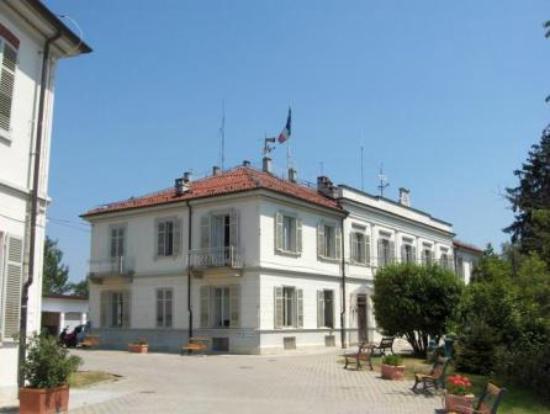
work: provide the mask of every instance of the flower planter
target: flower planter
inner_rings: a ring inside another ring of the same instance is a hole
[[[474,395],[470,394],[465,395],[449,394],[445,394],[445,409],[448,411],[452,411],[458,413],[471,413],[473,405]]]
[[[148,344],[128,344],[128,348],[129,352],[136,353],[147,353],[148,351]]]
[[[381,372],[382,378],[392,380],[402,380],[404,376],[405,366],[401,365],[397,366],[382,364],[381,367]]]
[[[59,387],[47,389],[21,388],[19,390],[19,414],[49,414],[64,413],[68,412],[69,390],[69,385],[64,385]]]

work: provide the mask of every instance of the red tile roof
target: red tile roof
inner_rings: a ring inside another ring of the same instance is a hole
[[[211,176],[191,182],[187,191],[177,197],[174,187],[162,191],[101,206],[84,213],[81,217],[90,217],[102,214],[132,209],[143,208],[183,201],[229,194],[260,189],[266,189],[327,208],[341,210],[336,200],[327,197],[308,187],[279,178],[271,174],[248,167],[241,166],[227,171],[215,176]]]
[[[456,249],[457,248],[465,250],[469,250],[476,253],[481,254],[483,253],[483,249],[480,248],[472,244],[466,243],[456,239],[452,241]]]

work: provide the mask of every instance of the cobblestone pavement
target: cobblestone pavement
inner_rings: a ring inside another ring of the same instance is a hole
[[[108,371],[123,376],[119,381],[101,384],[82,390],[72,390],[71,395],[71,413],[77,414],[94,413],[241,413],[367,413],[432,413],[441,406],[440,398],[417,395],[410,391],[411,381],[387,381],[380,379],[378,372],[344,370],[335,353],[298,354],[279,356],[247,356],[227,355],[205,356],[182,356],[170,354],[133,354],[117,351],[76,351],[85,361],[83,369]]]

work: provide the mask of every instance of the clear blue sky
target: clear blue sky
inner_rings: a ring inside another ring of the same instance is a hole
[[[511,213],[502,195],[505,187],[516,184],[512,172],[525,158],[530,145],[539,140],[541,130],[550,120],[550,107],[543,102],[550,89],[550,41],[543,38],[542,22],[550,17],[547,0],[473,0],[451,1],[432,0],[292,1],[180,1],[48,0],[47,4],[57,13],[69,15],[78,22],[94,52],[87,56],[62,62],[58,68],[50,186],[52,201],[48,234],[59,241],[74,281],[85,277],[89,252],[89,234],[77,215],[96,205],[172,186],[174,178],[190,168],[199,176],[219,162],[219,129],[222,98],[226,106],[226,165],[235,165],[246,159],[259,163],[263,133],[276,134],[283,128],[289,103],[293,109],[292,152],[301,178],[314,181],[323,162],[324,172],[338,182],[360,187],[360,145],[365,147],[365,190],[376,193],[378,166],[382,161],[391,184],[386,193],[394,199],[400,186],[411,188],[413,205],[453,224],[460,239],[482,245],[490,241],[498,245],[507,238],[500,230],[511,222]],[[283,146],[274,152],[274,161],[279,170],[285,167],[285,151]]]

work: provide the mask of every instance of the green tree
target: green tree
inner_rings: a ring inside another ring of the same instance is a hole
[[[548,264],[550,264],[550,126],[543,131],[540,143],[532,146],[527,160],[520,169],[513,172],[520,179],[517,187],[507,189],[507,197],[511,204],[515,216],[514,222],[504,230],[511,234],[512,244],[517,244],[521,252],[525,254],[535,252]]]
[[[89,293],[88,288],[88,283],[86,279],[85,279],[78,282],[69,284],[69,288],[72,294],[83,297],[88,297]]]
[[[57,242],[46,236],[44,251],[43,278],[43,294],[65,294],[70,288],[68,284],[69,268],[62,264],[63,252],[57,247]]]
[[[426,353],[429,337],[438,341],[445,332],[459,302],[463,286],[454,273],[439,266],[421,266],[413,264],[397,264],[384,267],[378,271],[374,283],[374,293],[373,297],[374,307],[377,323],[387,335],[405,336],[416,354],[421,355]]]

